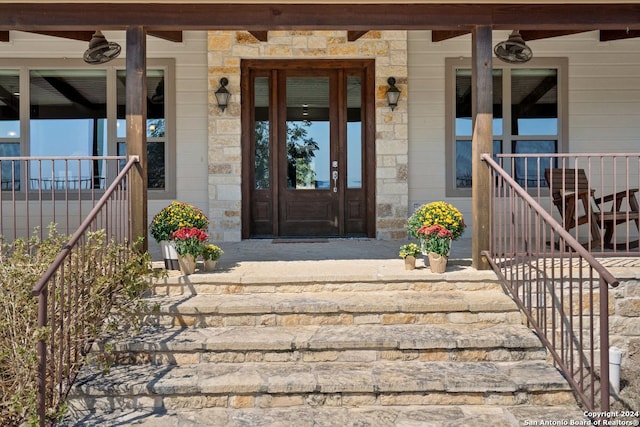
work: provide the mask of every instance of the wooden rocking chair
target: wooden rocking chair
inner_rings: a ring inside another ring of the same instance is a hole
[[[595,190],[590,188],[586,174],[583,169],[545,169],[545,178],[549,186],[553,202],[562,217],[563,227],[568,231],[582,224],[590,224],[591,241],[583,245],[587,247],[597,247],[603,244],[604,248],[626,249],[627,243],[612,243],[616,225],[629,221],[635,221],[636,228],[640,231],[640,216],[638,202],[635,194],[639,189],[629,189],[602,197],[595,197]],[[639,241],[628,242],[630,248],[637,248]],[[628,204],[625,210],[622,209],[622,203],[628,196]],[[604,226],[604,237],[601,241],[600,226]],[[591,207],[590,202],[592,198],[595,204],[595,208]],[[607,210],[607,203],[611,203]]]

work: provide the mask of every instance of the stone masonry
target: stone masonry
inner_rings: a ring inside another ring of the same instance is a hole
[[[223,31],[210,31],[208,37],[208,97],[209,101],[208,180],[210,235],[214,241],[241,241],[241,118],[240,59],[333,58],[374,58],[376,74],[376,221],[377,239],[406,239],[405,223],[408,216],[408,185],[407,38],[406,31],[371,31],[356,41],[348,42],[346,31],[269,31],[269,42],[260,42],[247,32]],[[398,87],[402,92],[399,105],[393,112],[387,107],[385,94],[389,75],[396,78]],[[230,104],[222,113],[217,106],[214,93],[222,77],[229,78]]]

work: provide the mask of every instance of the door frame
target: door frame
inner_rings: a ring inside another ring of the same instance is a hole
[[[374,238],[376,234],[375,195],[376,186],[375,107],[375,59],[306,59],[298,60],[276,59],[242,59],[241,64],[241,94],[243,101],[241,107],[242,201],[242,239],[254,237],[279,237],[278,220],[278,189],[273,180],[279,168],[275,161],[278,157],[278,148],[274,137],[278,131],[278,108],[270,108],[269,119],[271,124],[270,133],[270,191],[265,204],[272,213],[271,234],[252,236],[251,223],[251,200],[255,192],[252,185],[254,177],[254,155],[252,151],[253,144],[254,102],[250,95],[254,92],[251,87],[254,73],[264,76],[268,75],[271,81],[278,76],[277,70],[306,69],[361,69],[363,73],[362,91],[363,95],[362,109],[363,127],[363,153],[362,176],[365,189],[365,237]],[[273,84],[269,88],[272,99],[275,94]]]

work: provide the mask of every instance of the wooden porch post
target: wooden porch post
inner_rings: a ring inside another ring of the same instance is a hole
[[[481,251],[489,249],[490,241],[490,213],[491,201],[489,197],[491,181],[489,170],[482,162],[479,156],[483,153],[492,153],[493,147],[493,131],[492,127],[493,113],[492,49],[492,30],[490,26],[477,26],[472,33],[472,108],[473,126],[472,149],[472,214],[473,220],[472,243],[472,266],[479,270],[488,270],[489,266],[487,259],[481,255]]]
[[[146,131],[147,109],[146,60],[146,32],[142,26],[127,28],[126,35],[126,126],[127,154],[139,156],[140,162],[131,176],[131,189],[130,196],[132,201],[131,220],[131,233],[134,240],[141,236],[144,237],[143,247],[139,249],[144,252],[148,250],[147,233],[147,144]]]

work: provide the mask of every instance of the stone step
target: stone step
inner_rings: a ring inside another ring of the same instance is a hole
[[[255,327],[183,328],[146,327],[134,338],[113,344],[115,360],[119,363],[185,364],[223,362],[292,362],[347,361],[369,362],[383,360],[455,361],[487,360],[491,361],[542,360],[546,359],[546,351],[534,333],[523,325],[505,324],[478,323],[470,324],[416,325],[354,325],[350,326],[332,325],[318,326]],[[96,344],[93,351],[100,351],[103,346]]]
[[[461,405],[517,405],[521,404],[552,405],[575,404],[575,399],[566,381],[556,369],[543,361],[497,362],[433,362],[429,363],[410,361],[399,362],[377,361],[364,363],[241,363],[219,363],[173,366],[140,365],[114,366],[106,377],[98,370],[92,373],[86,368],[74,386],[70,397],[75,407],[81,410],[115,410],[123,408],[170,409],[180,408],[305,406],[420,405],[446,404]]]
[[[148,299],[150,305],[159,308],[147,314],[147,323],[169,326],[186,326],[209,327],[232,326],[284,326],[326,324],[405,324],[409,323],[430,324],[455,323],[521,323],[523,319],[513,300],[500,290],[489,290],[469,292],[457,290],[444,291],[401,291],[286,293],[245,294],[203,294],[180,296],[155,296]]]
[[[350,277],[343,274],[332,275],[333,264],[326,264],[321,272],[311,273],[283,274],[277,277],[264,277],[257,274],[246,276],[236,276],[230,273],[198,274],[183,276],[178,272],[170,272],[168,277],[157,280],[154,284],[154,294],[159,295],[229,294],[296,293],[334,292],[407,291],[452,291],[501,290],[501,285],[492,271],[474,271],[473,274],[466,273],[427,274],[419,269],[405,274],[394,274],[385,279],[384,274],[375,274],[370,277]]]
[[[410,427],[480,426],[508,427],[539,424],[540,420],[556,421],[553,425],[585,425],[586,419],[581,411],[575,406],[538,406],[524,405],[499,407],[492,405],[453,405],[449,406],[433,405],[434,406],[338,407],[314,407],[246,408],[211,408],[192,410],[187,409],[151,411],[139,410],[126,410],[96,415],[91,413],[76,413],[76,418],[64,424],[80,427],[111,427],[115,425],[134,425],[146,427],[206,426],[213,427],[269,427],[284,426],[307,427],[354,427],[358,426],[381,427],[403,426]]]

